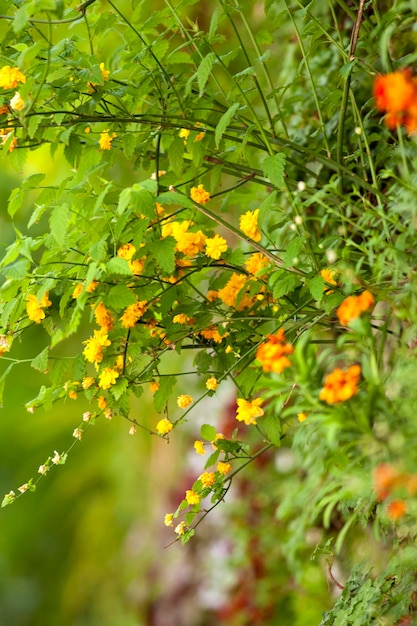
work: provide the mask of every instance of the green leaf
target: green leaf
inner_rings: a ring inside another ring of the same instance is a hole
[[[158,390],[154,393],[153,399],[154,405],[157,412],[161,412],[169,398],[172,394],[172,391],[175,386],[177,381],[174,376],[164,376],[159,378],[159,386]]]
[[[0,273],[8,279],[12,279],[17,280],[25,278],[27,276],[30,266],[30,262],[26,260],[22,259],[14,263],[5,267]]]
[[[31,363],[31,367],[41,372],[45,372],[46,371],[48,366],[49,346],[48,346],[43,350],[33,359]]]
[[[120,192],[119,200],[117,208],[117,212],[120,216],[124,212],[130,201],[131,197],[131,189],[130,187],[122,190],[121,194]]]
[[[106,270],[108,274],[116,274],[128,276],[132,276],[132,272],[129,267],[128,263],[125,259],[118,257],[113,257],[107,262],[106,266]]]
[[[118,401],[124,393],[125,393],[128,386],[128,380],[125,378],[118,378],[115,384],[111,386],[110,391],[115,400]]]
[[[198,68],[197,73],[197,79],[199,88],[199,92],[200,98],[203,94],[204,88],[210,75],[215,58],[215,53],[211,52],[204,57]]]
[[[184,207],[193,209],[194,205],[191,199],[187,196],[178,192],[172,191],[174,192],[168,191],[170,192],[165,192],[160,194],[155,200],[164,206],[167,205],[172,205],[172,204],[184,206]]]
[[[202,438],[206,440],[211,442],[215,440],[217,433],[215,427],[209,424],[204,424],[201,426],[200,433]]]
[[[157,241],[155,241],[152,246],[152,253],[162,271],[169,275],[173,273],[175,269],[175,250],[176,242],[173,237],[165,237],[167,238]]]
[[[178,137],[173,140],[169,146],[168,151],[168,158],[173,171],[177,176],[181,175],[183,167],[184,153],[185,148],[183,138]]]
[[[66,233],[67,225],[70,215],[68,207],[65,205],[57,206],[53,209],[50,217],[49,222],[51,233],[60,248],[65,248],[65,237]]]
[[[20,209],[23,201],[23,195],[20,188],[16,188],[11,191],[9,198],[8,205],[8,212],[11,217],[14,217],[15,213]]]
[[[316,276],[306,280],[306,284],[313,298],[319,303],[320,303],[324,295],[324,292],[327,287],[325,286],[325,282],[321,276]]]
[[[3,398],[6,379],[8,375],[12,369],[15,363],[11,363],[6,369],[3,373],[0,378],[0,408],[4,407],[3,406]]]
[[[113,309],[118,310],[124,309],[129,306],[136,302],[136,297],[134,293],[127,286],[123,284],[119,284],[109,289],[104,298],[104,304],[109,307]]]
[[[281,446],[281,423],[279,417],[275,415],[266,415],[262,420],[261,424],[261,428],[267,438],[271,443],[277,447]]]
[[[269,157],[268,157],[263,161],[262,166],[263,171],[265,175],[271,182],[275,186],[279,189],[284,189],[284,175],[286,159],[286,155],[283,153],[278,153],[274,155]]]
[[[221,139],[236,112],[239,108],[239,103],[234,103],[222,116],[219,121],[216,127],[215,132],[215,140],[216,148],[218,148]]]
[[[294,261],[297,259],[298,255],[302,249],[304,244],[304,240],[300,237],[296,237],[291,240],[283,257],[283,261],[286,267],[292,267],[297,264]]]
[[[290,293],[295,289],[300,286],[300,278],[294,274],[286,273],[280,274],[276,280],[276,274],[273,275],[273,298],[278,299]]]

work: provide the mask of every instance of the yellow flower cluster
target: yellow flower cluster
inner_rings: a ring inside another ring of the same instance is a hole
[[[99,330],[94,330],[94,335],[82,343],[86,346],[83,352],[86,360],[92,363],[99,364],[103,359],[103,348],[112,345],[104,328]]]
[[[15,89],[19,83],[26,83],[26,77],[19,69],[15,67],[13,68],[9,66],[3,66],[0,70],[0,87],[7,89]]]
[[[252,401],[244,400],[246,399],[239,398],[237,401],[237,409],[236,418],[238,421],[242,421],[247,425],[256,425],[257,421],[256,420],[264,414],[264,412],[260,405],[263,403],[262,398],[257,398]]]
[[[193,401],[193,399],[190,395],[186,394],[184,394],[177,397],[177,404],[179,408],[184,409],[188,407]]]
[[[120,320],[124,328],[133,328],[139,319],[143,316],[147,309],[147,301],[145,300],[143,301],[138,301],[131,305],[126,308]]]
[[[217,261],[225,251],[226,252],[228,248],[226,240],[222,237],[217,234],[210,238],[206,239],[205,244],[205,252],[207,256]]]
[[[261,239],[261,233],[258,225],[259,213],[260,209],[256,209],[255,211],[248,211],[240,217],[239,222],[239,226],[243,233],[248,237],[258,243]]]
[[[26,307],[26,311],[30,320],[36,323],[40,323],[45,317],[44,309],[50,306],[52,303],[49,299],[49,294],[47,291],[41,298],[39,301],[36,296],[32,295],[28,295],[26,299],[27,301]]]
[[[255,356],[261,363],[264,372],[268,372],[281,373],[286,368],[290,367],[291,363],[287,357],[294,352],[294,348],[291,344],[285,343],[285,338],[284,331],[281,327],[276,334],[267,336],[267,341],[259,346]]]
[[[190,193],[191,199],[195,202],[203,205],[209,202],[210,198],[210,192],[206,191],[203,184],[200,184],[196,187],[192,187]]]
[[[105,131],[101,132],[100,136],[99,141],[100,150],[104,151],[105,150],[111,150],[111,144],[113,140],[118,135],[114,132],[110,135],[108,130]]]
[[[167,418],[163,418],[157,423],[156,428],[157,433],[162,436],[169,433],[173,428],[174,427],[172,422],[168,419]]]

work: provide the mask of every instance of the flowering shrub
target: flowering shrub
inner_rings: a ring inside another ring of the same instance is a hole
[[[73,9],[56,2],[40,8],[49,19],[38,18],[36,3],[11,3],[6,18],[0,73],[1,140],[4,159],[21,171],[27,154],[46,144],[52,156],[61,153],[69,164],[58,183],[49,183],[42,171],[30,174],[9,194],[8,217],[16,225],[0,261],[0,320],[1,394],[27,360],[46,378],[37,395],[26,403],[27,410],[55,409],[67,400],[82,403],[71,438],[78,443],[91,426],[109,420],[127,420],[126,434],[135,435],[139,429],[174,446],[180,438],[190,439],[190,450],[202,463],[173,509],[160,520],[185,545],[211,510],[229,498],[232,482],[241,501],[260,523],[266,523],[255,502],[258,492],[246,484],[251,499],[246,503],[243,474],[252,485],[278,471],[283,448],[290,452],[293,465],[279,486],[274,478],[264,495],[269,537],[286,547],[279,559],[289,576],[297,577],[299,559],[316,555],[315,576],[336,582],[322,555],[338,560],[350,597],[356,593],[394,623],[413,614],[416,585],[407,565],[406,548],[415,556],[416,481],[415,422],[412,407],[415,398],[416,176],[417,84],[405,49],[398,50],[394,72],[388,48],[381,59],[376,44],[367,54],[367,43],[381,37],[380,29],[393,27],[400,11],[409,30],[413,13],[407,2],[385,16],[363,3],[333,3],[266,2],[260,19],[251,3],[220,2],[216,10],[204,5],[209,24],[199,27],[194,1],[152,10],[144,0],[126,10],[109,1],[110,10],[90,0]],[[387,587],[380,559],[371,554],[375,573],[356,556],[355,540],[366,545],[368,532],[390,553],[401,538],[401,551],[395,556],[406,575]],[[3,507],[32,491],[54,466],[65,464],[74,443],[42,460],[37,474],[4,496]],[[228,421],[205,408],[205,418],[195,425],[201,408],[223,392],[233,397],[233,414]],[[268,29],[273,22],[294,59],[276,82],[271,71],[282,55]],[[274,589],[264,593],[262,610],[246,607],[245,624],[273,620]],[[22,360],[17,349],[34,325],[43,331],[44,348]],[[345,593],[330,608],[330,598],[317,612],[325,624],[350,610]],[[151,393],[155,414],[150,420],[132,411],[132,399]],[[259,541],[258,579],[267,571],[274,551]],[[66,40],[42,34],[68,23],[74,28]],[[235,60],[224,42],[233,34],[242,53]],[[124,46],[110,38],[110,22]],[[240,623],[226,608],[227,624]],[[278,519],[281,536],[275,540],[273,527]],[[357,624],[375,615],[356,614]],[[183,364],[192,353],[191,371]],[[305,537],[317,536],[314,546]]]

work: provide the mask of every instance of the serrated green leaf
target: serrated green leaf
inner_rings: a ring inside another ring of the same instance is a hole
[[[67,225],[70,215],[68,207],[65,204],[60,206],[56,206],[52,211],[50,217],[49,222],[51,233],[60,248],[65,248],[65,240]]]
[[[106,266],[106,270],[108,274],[116,274],[128,276],[132,276],[132,272],[126,259],[118,257],[113,257],[107,262]]]
[[[300,278],[293,274],[287,273],[279,275],[278,279],[274,280],[273,289],[273,296],[276,300],[290,293],[295,289],[300,286]]]
[[[124,393],[125,393],[128,386],[128,380],[125,378],[118,378],[115,384],[111,386],[110,391],[115,400],[118,401]]]
[[[104,298],[104,304],[109,307],[116,310],[121,310],[127,307],[136,302],[136,297],[134,293],[127,286],[123,284],[119,284],[109,289]]]
[[[38,354],[31,362],[31,367],[41,372],[45,372],[48,366],[49,348],[49,346],[48,346]]]
[[[267,438],[271,443],[277,447],[281,446],[281,423],[279,417],[272,415],[267,415],[263,417],[260,426],[263,432]]]
[[[215,440],[217,433],[215,427],[209,424],[204,424],[201,426],[200,433],[202,438],[206,440],[211,442]]]
[[[23,200],[23,195],[21,192],[20,188],[16,188],[11,191],[8,202],[8,213],[12,218],[15,214],[21,207]]]
[[[152,246],[152,253],[160,268],[163,272],[169,275],[173,273],[175,269],[175,250],[176,242],[173,237],[165,237],[167,238],[157,241],[155,241]]]
[[[194,208],[194,205],[191,199],[187,196],[178,192],[172,192],[168,191],[170,192],[165,192],[160,194],[155,200],[164,206],[173,204],[182,206],[188,208]]]
[[[316,276],[311,279],[306,279],[306,284],[313,298],[319,303],[320,303],[324,295],[325,289],[326,289],[325,282],[321,276]]]
[[[211,72],[215,59],[215,53],[211,52],[205,56],[199,66],[197,72],[197,79],[199,88],[199,92],[200,98],[203,94],[204,88],[207,82]]]
[[[168,148],[168,159],[173,171],[177,176],[181,175],[183,167],[184,155],[185,148],[183,139],[177,136],[171,143]]]
[[[239,108],[239,103],[234,103],[222,116],[219,121],[216,127],[215,132],[215,140],[216,148],[218,148],[221,139],[236,112]]]
[[[283,256],[283,262],[286,267],[292,267],[297,263],[293,263],[298,256],[303,247],[304,243],[303,239],[301,237],[297,237],[292,239],[288,245],[285,253]]]
[[[119,200],[117,208],[117,212],[120,216],[124,212],[130,201],[131,197],[131,189],[130,187],[122,190],[121,194],[120,192]]]
[[[157,412],[161,412],[172,393],[172,391],[176,384],[176,378],[173,376],[165,376],[159,378],[159,388],[155,393],[153,397],[153,401],[155,408]]]
[[[18,280],[26,277],[28,273],[30,266],[30,261],[22,259],[12,264],[7,266],[1,270],[1,274],[8,279]]]
[[[283,153],[278,153],[274,155],[269,157],[268,157],[263,161],[262,166],[263,171],[265,175],[271,182],[275,186],[279,189],[284,189],[284,176],[286,159],[286,155]]]

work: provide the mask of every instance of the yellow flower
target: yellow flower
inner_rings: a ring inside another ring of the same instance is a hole
[[[215,476],[214,472],[204,472],[204,473],[200,475],[199,479],[205,488],[206,487],[211,487],[215,482]]]
[[[214,377],[210,377],[206,382],[206,388],[209,390],[213,391],[217,389],[219,383],[217,379]]]
[[[187,529],[185,521],[182,521],[175,527],[174,532],[180,536],[184,534],[186,534],[185,533]]]
[[[336,272],[333,270],[327,268],[320,270],[320,274],[324,281],[329,284],[333,285],[337,285],[337,281],[335,279]],[[324,290],[325,294],[329,294],[333,293],[333,290],[329,289],[325,285]]]
[[[100,363],[103,358],[103,348],[107,346],[112,345],[104,329],[94,330],[94,335],[82,343],[86,346],[83,353],[87,361],[94,363]]]
[[[259,242],[261,239],[261,233],[258,226],[259,208],[254,211],[248,211],[240,217],[239,222],[239,226],[243,233],[250,238],[256,242]]]
[[[126,308],[120,320],[124,328],[130,328],[134,327],[137,321],[143,316],[147,309],[147,300],[143,301],[138,301],[131,305]]]
[[[206,239],[205,244],[206,249],[205,252],[207,256],[215,260],[220,259],[222,253],[226,252],[228,248],[226,240],[222,237],[217,234],[210,238]]]
[[[217,464],[217,470],[219,473],[224,475],[231,471],[232,467],[230,463],[229,462],[225,462],[219,461]]]
[[[14,96],[10,101],[10,106],[13,110],[20,111],[24,108],[25,104],[25,102],[21,96],[19,92],[16,92]]]
[[[191,320],[191,318],[187,315],[185,313],[181,313],[174,316],[172,321],[176,324],[188,324]]]
[[[192,187],[190,193],[191,199],[195,202],[196,202],[200,204],[206,204],[210,199],[210,193],[206,191],[203,185],[204,184],[200,184],[196,187]]]
[[[199,252],[203,250],[206,241],[206,237],[200,229],[198,232],[185,232],[181,236],[177,238],[177,244],[175,248],[177,251],[182,253],[185,255],[192,257],[196,256]]]
[[[103,80],[108,80],[109,74],[110,74],[110,70],[106,70],[105,67],[104,63],[100,63],[99,67]]]
[[[99,142],[100,150],[104,151],[105,150],[111,150],[111,143],[114,138],[117,137],[117,134],[113,132],[111,136],[108,130],[105,131],[101,132]]]
[[[26,78],[24,74],[17,68],[13,68],[9,66],[3,66],[0,70],[0,87],[7,89],[15,89],[19,83],[26,83]]]
[[[141,258],[143,259],[136,259],[132,261],[128,261],[128,264],[131,271],[133,275],[138,276],[143,272],[144,264],[145,266],[146,257]]]
[[[200,501],[200,496],[195,491],[191,490],[187,490],[185,496],[186,502],[190,505],[198,504]]]
[[[78,299],[79,295],[80,296],[83,289],[83,285],[82,283],[78,283],[75,287],[72,294],[72,298],[74,299]]]
[[[165,526],[170,527],[174,526],[173,525],[173,514],[171,513],[167,513],[164,517],[164,522]]]
[[[179,132],[179,137],[184,139],[184,145],[186,145],[187,144],[187,140],[189,136],[191,131],[190,130],[185,128],[181,128]]]
[[[68,392],[68,397],[71,399],[76,400],[78,396],[77,392],[73,389]]]
[[[225,304],[230,307],[235,307],[237,298],[240,292],[247,284],[247,277],[243,274],[233,273],[231,277],[227,283],[223,288],[218,291],[218,296],[222,301]],[[240,307],[245,299],[246,298],[242,298],[239,304]]]
[[[49,298],[48,292],[46,292],[39,301],[34,295],[28,295],[27,298],[26,311],[30,320],[36,323],[40,323],[45,317],[45,313],[43,309],[48,307],[52,304]]]
[[[193,399],[190,395],[184,394],[177,397],[177,403],[178,407],[184,409],[190,405],[193,401]]]
[[[151,381],[149,385],[150,391],[154,393],[155,392],[159,389],[159,381],[155,380],[153,381]]]
[[[98,281],[94,280],[86,287],[86,291],[87,293],[91,293],[97,288],[98,284]]]
[[[205,450],[204,443],[200,440],[196,440],[194,443],[194,448],[197,454],[201,455],[205,455],[206,451]]]
[[[308,416],[305,412],[301,412],[297,414],[297,418],[300,423],[306,420]]]
[[[99,387],[103,389],[109,389],[112,385],[116,383],[116,379],[119,377],[119,372],[115,369],[109,367],[105,367],[99,376]]]
[[[203,337],[208,340],[212,340],[216,343],[221,343],[224,337],[227,337],[229,333],[225,333],[222,337],[219,332],[215,326],[211,326],[204,329],[198,333]]]
[[[216,443],[219,440],[224,440],[225,438],[225,436],[221,433],[217,433],[215,439],[211,442],[213,450],[217,450],[218,449],[218,445],[217,447]]]
[[[136,249],[134,245],[130,243],[125,243],[127,244],[124,244],[119,248],[117,252],[117,256],[124,259],[128,261],[130,261],[136,252]]]
[[[197,142],[201,141],[205,136],[205,132],[202,131],[198,133],[195,138],[194,141]]]
[[[245,268],[250,274],[255,275],[269,265],[269,262],[266,256],[261,253],[253,253],[245,262]]]
[[[236,417],[237,421],[243,421],[247,425],[256,425],[256,419],[264,414],[263,410],[260,406],[262,403],[262,398],[257,398],[252,401],[248,401],[244,399],[240,398],[236,400],[238,407]]]
[[[173,425],[171,421],[166,418],[163,418],[158,422],[156,426],[156,430],[159,435],[164,435],[168,433],[173,429]]]
[[[94,314],[96,322],[102,329],[109,331],[113,329],[114,325],[114,319],[112,315],[101,301],[94,309]]]
[[[103,410],[106,409],[107,405],[107,402],[104,396],[99,396],[98,401],[97,399],[98,407]]]

